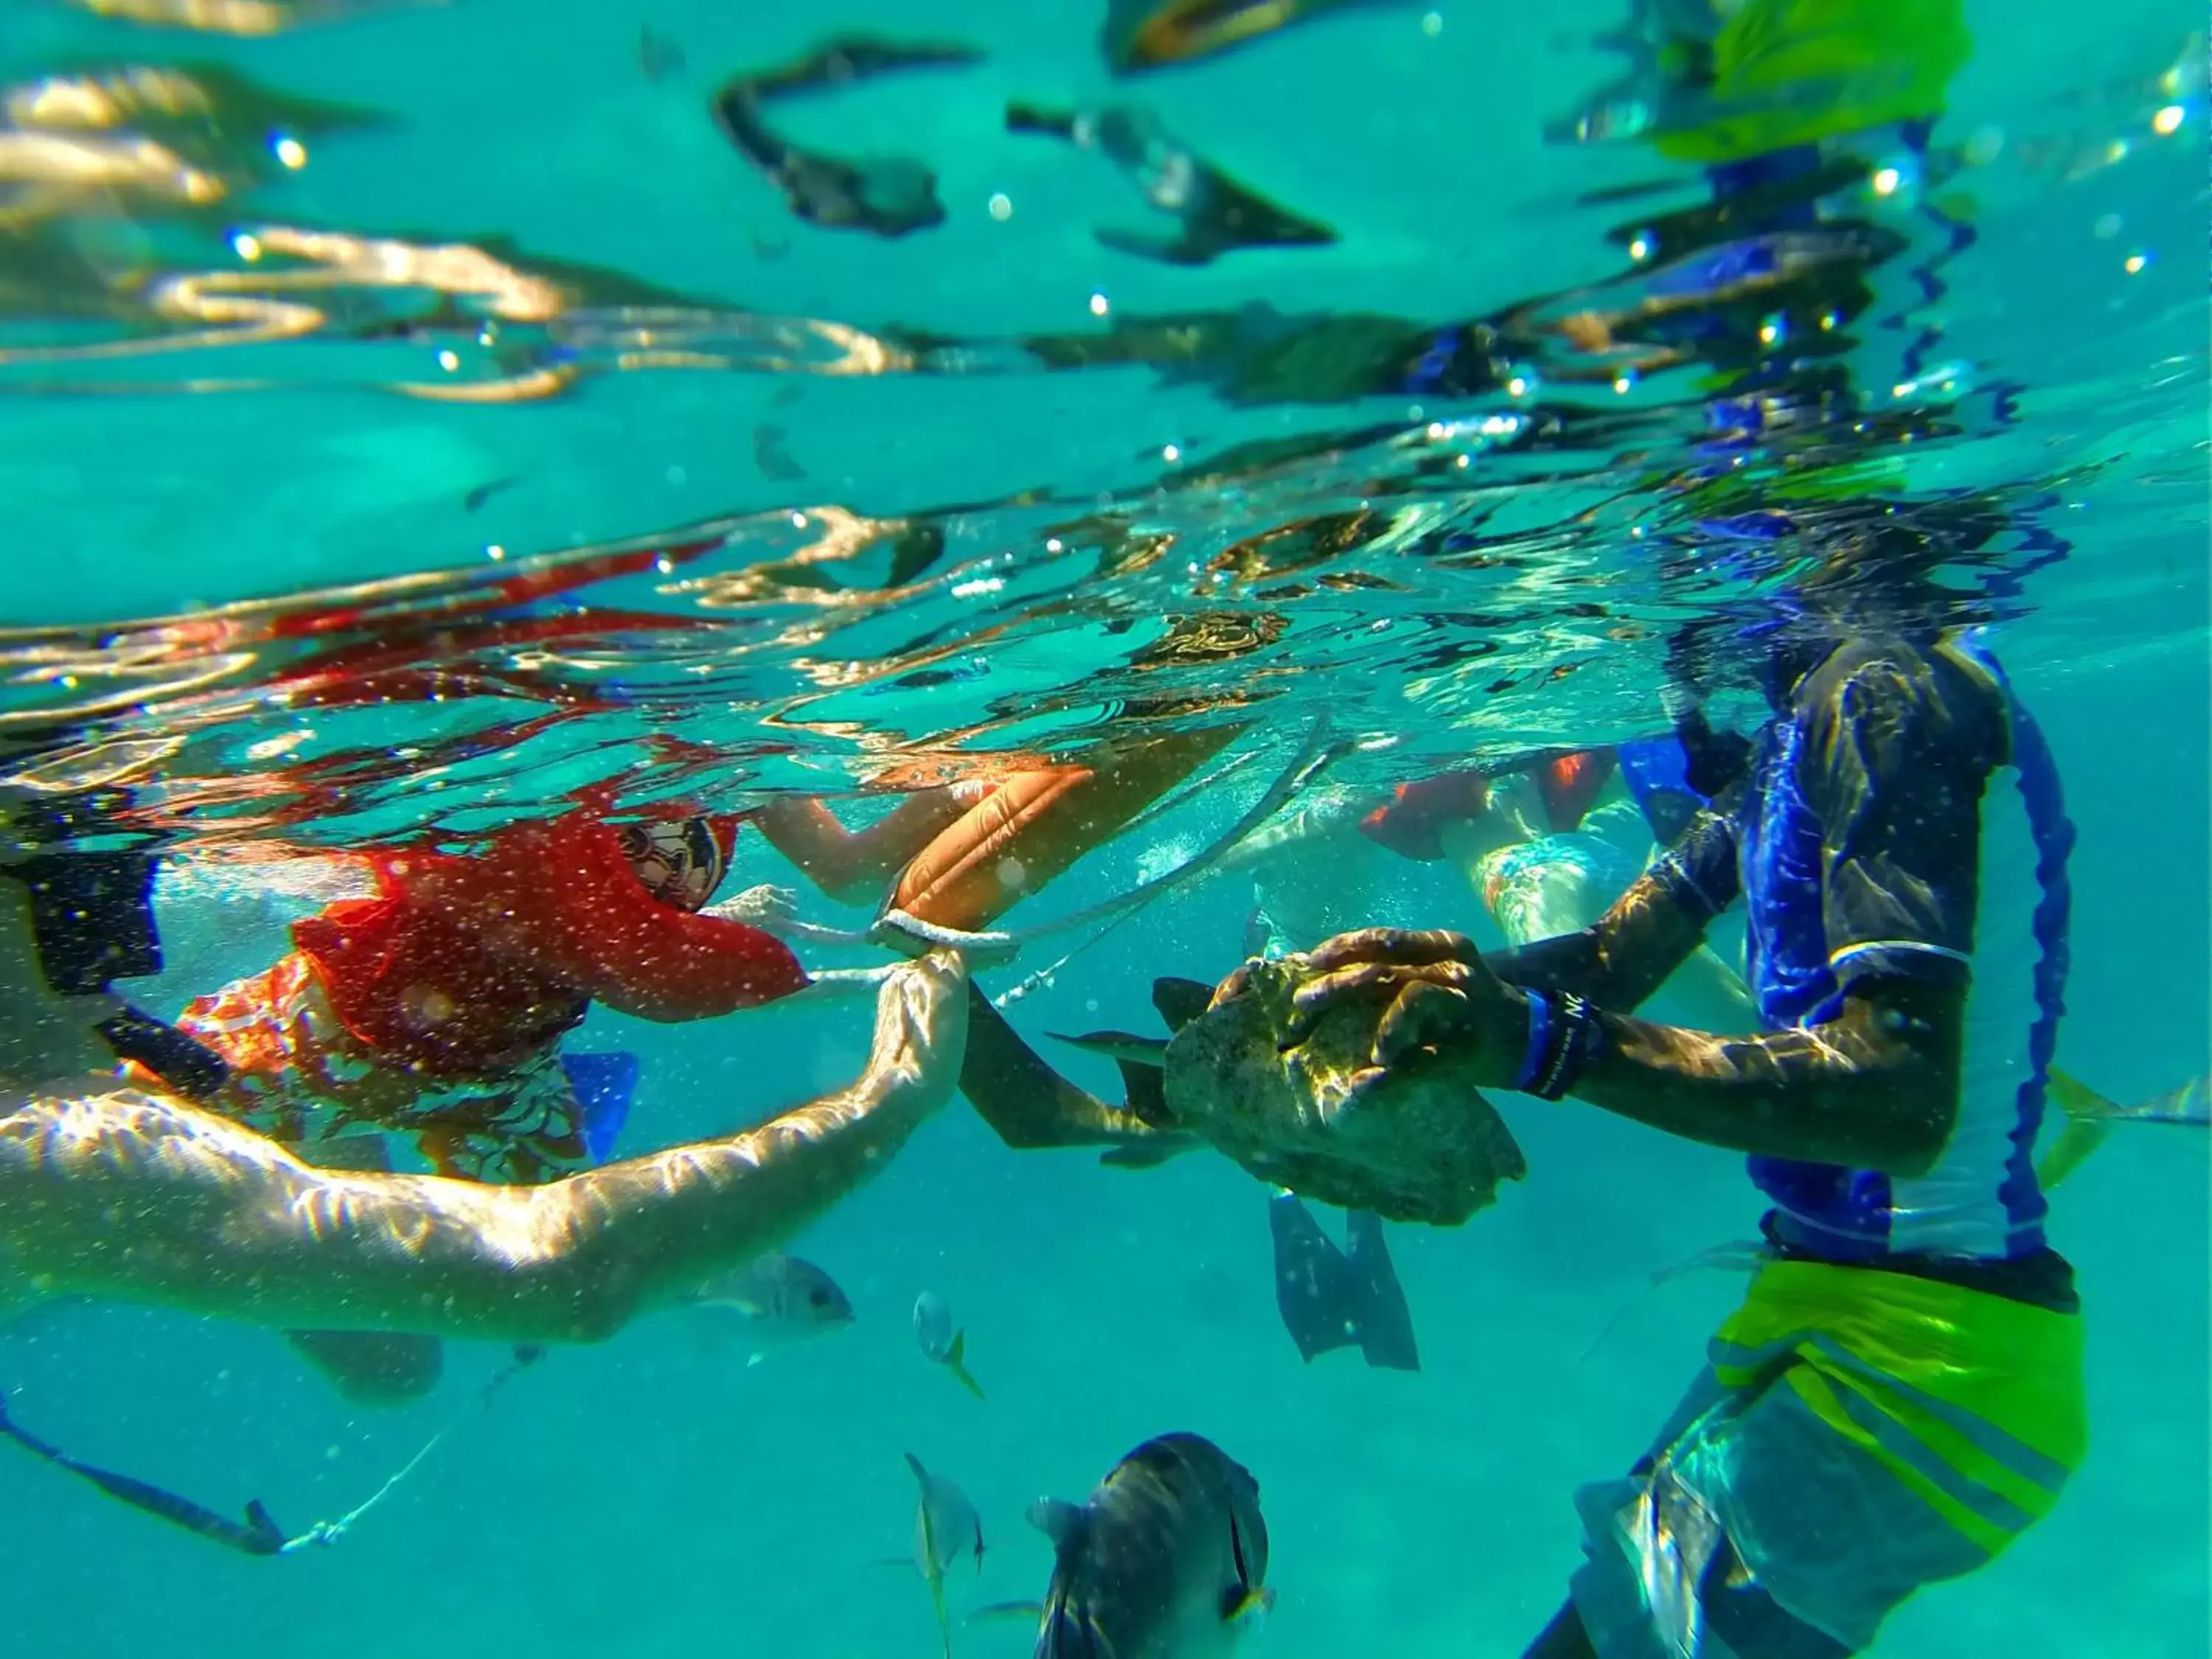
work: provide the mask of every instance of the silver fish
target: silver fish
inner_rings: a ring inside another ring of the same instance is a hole
[[[1273,1605],[1273,1592],[1264,1586],[1269,1543],[1255,1477],[1212,1443],[1193,1433],[1173,1433],[1146,1442],[1121,1461],[1081,1506],[1048,1498],[1032,1506],[1029,1518],[1054,1542],[1056,1563],[1041,1615],[1033,1659],[1220,1659],[1232,1651],[1246,1628]]]
[[[746,1338],[752,1343],[751,1364],[758,1364],[766,1354],[832,1332],[854,1323],[855,1311],[845,1292],[823,1268],[802,1259],[772,1252],[710,1281],[690,1298],[694,1305],[732,1313],[744,1320]]]
[[[921,1486],[915,1522],[915,1564],[930,1588],[946,1658],[951,1659],[949,1626],[945,1610],[944,1585],[945,1572],[962,1554],[971,1552],[979,1572],[985,1547],[979,1516],[966,1496],[950,1480],[928,1470],[912,1453],[906,1453],[905,1459]]]
[[[953,1330],[951,1312],[943,1298],[927,1290],[917,1297],[913,1312],[914,1326],[918,1345],[926,1358],[945,1366],[979,1401],[986,1399],[983,1392],[964,1365],[964,1331]]]

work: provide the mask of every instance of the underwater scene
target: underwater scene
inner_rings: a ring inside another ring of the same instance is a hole
[[[11,1563],[0,1659],[2203,1659],[2212,1650],[2212,620],[2205,12],[2170,0],[0,0],[0,1519]]]

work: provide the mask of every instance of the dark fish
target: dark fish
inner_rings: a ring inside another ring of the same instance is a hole
[[[640,69],[648,81],[657,84],[683,71],[686,66],[686,58],[680,46],[672,40],[657,33],[648,26],[641,26],[636,57]]]
[[[1273,1592],[1264,1586],[1269,1544],[1255,1477],[1210,1442],[1192,1433],[1173,1433],[1146,1442],[1121,1461],[1081,1506],[1048,1498],[1032,1506],[1029,1518],[1054,1542],[1054,1573],[1041,1612],[1034,1659],[1224,1659],[1252,1622],[1272,1607]]]
[[[1146,110],[1133,106],[1112,106],[1093,111],[1055,110],[1018,101],[1006,106],[1007,131],[1054,137],[1106,155],[1138,186],[1150,205],[1180,221],[1177,232],[1164,235],[1112,228],[1094,232],[1102,246],[1172,264],[1199,266],[1237,248],[1328,246],[1338,240],[1331,228],[1285,209],[1244,185],[1178,141]]]
[[[474,487],[467,492],[464,499],[465,510],[471,513],[480,510],[495,495],[511,488],[520,482],[520,478],[510,477],[493,481]]]
[[[784,430],[777,426],[763,424],[756,427],[753,433],[753,453],[757,470],[766,477],[781,482],[796,481],[808,477],[805,471],[791,459],[784,445]]]
[[[775,100],[825,88],[846,88],[895,70],[970,64],[982,57],[975,49],[949,43],[896,42],[860,34],[832,36],[793,63],[736,76],[724,84],[710,102],[714,118],[725,137],[783,196],[791,212],[803,222],[826,228],[860,230],[892,239],[939,225],[945,216],[933,170],[914,158],[893,156],[849,160],[800,148],[769,121],[766,106]]]

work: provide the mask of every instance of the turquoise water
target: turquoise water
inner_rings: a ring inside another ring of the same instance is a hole
[[[1683,510],[1642,483],[1696,441],[1704,387],[1694,364],[1621,390],[1556,339],[1521,389],[1451,398],[1229,397],[1143,367],[1045,374],[1013,361],[1009,341],[1164,311],[1486,314],[1620,273],[1607,232],[1698,198],[1696,179],[1635,145],[1547,144],[1547,124],[1616,76],[1613,6],[1368,5],[1133,82],[1113,82],[1095,43],[1100,7],[851,6],[750,16],[748,8],[483,3],[360,9],[267,40],[15,7],[0,25],[0,76],[11,87],[88,64],[224,64],[293,97],[379,111],[387,124],[330,132],[298,110],[195,129],[222,193],[189,213],[105,185],[77,195],[0,173],[0,717],[82,716],[95,743],[172,743],[159,764],[168,802],[211,842],[472,830],[620,774],[637,798],[668,793],[678,769],[640,739],[669,731],[716,750],[727,800],[1094,735],[1128,699],[1234,688],[1255,699],[1257,762],[1073,872],[1031,908],[1065,915],[1173,863],[1232,820],[1321,719],[1368,745],[1340,775],[1376,788],[1471,752],[1484,757],[1652,729],[1664,631],[1685,616],[1756,612],[1777,574],[1700,569],[1662,582],[1635,550]],[[936,1650],[928,1598],[909,1570],[913,1486],[901,1457],[952,1476],[980,1510],[989,1548],[979,1582],[956,1574],[954,1607],[1036,1595],[1050,1553],[1021,1522],[1040,1492],[1079,1496],[1147,1435],[1206,1434],[1258,1475],[1280,1599],[1258,1651],[1299,1656],[1513,1654],[1549,1618],[1577,1555],[1574,1485],[1617,1471],[1644,1449],[1737,1285],[1694,1274],[1644,1295],[1648,1274],[1744,1235],[1759,1212],[1739,1162],[1575,1107],[1504,1103],[1532,1173],[1462,1230],[1393,1229],[1392,1248],[1419,1323],[1419,1376],[1308,1366],[1279,1329],[1270,1292],[1263,1191],[1225,1159],[1100,1170],[1088,1154],[1007,1152],[963,1109],[797,1246],[851,1293],[855,1328],[748,1367],[742,1345],[674,1314],[599,1347],[559,1350],[475,1411],[472,1386],[504,1357],[458,1345],[427,1401],[367,1413],[337,1399],[271,1335],[125,1307],[59,1308],[0,1334],[12,1410],[68,1449],[236,1510],[257,1495],[295,1528],[364,1499],[441,1427],[438,1450],[327,1553],[239,1560],[106,1503],[26,1459],[0,1464],[5,1655],[926,1654]],[[2209,774],[2202,13],[2152,1],[1969,8],[1976,51],[1953,85],[1941,177],[1863,206],[1901,238],[1845,361],[1861,386],[1943,428],[1881,448],[1910,489],[1993,490],[2063,547],[2002,538],[1955,590],[2003,613],[1998,642],[2063,770],[2081,837],[2063,1064],[2118,1099],[2150,1097],[2205,1070]],[[2057,1512],[1987,1571],[1910,1602],[1884,1631],[1884,1654],[2204,1654],[2209,1511],[2207,1170],[2201,1135],[2122,1132],[2057,1197],[2053,1242],[2076,1263],[2089,1316],[2093,1455]],[[671,635],[610,625],[536,656],[370,621],[343,641],[400,641],[374,707],[307,714],[270,699],[270,678],[307,661],[250,611],[210,609],[446,572],[421,596],[474,592],[538,556],[713,540],[665,571],[648,568],[579,591],[682,625]],[[708,95],[738,69],[793,58],[832,29],[966,40],[988,52],[777,114],[811,145],[927,158],[946,209],[942,227],[893,240],[799,226],[707,117]],[[526,274],[556,261],[611,274],[555,319],[441,318],[422,283],[359,274],[295,338],[185,341],[164,277],[222,273],[238,284],[283,264],[272,227],[350,232],[420,248],[495,245]],[[1102,248],[1095,225],[1141,222],[1131,186],[1097,157],[1001,129],[1008,99],[1151,104],[1196,154],[1340,234],[1324,248],[1235,252],[1197,270]],[[693,1029],[647,1026],[598,1011],[579,1046],[634,1049],[647,1061],[624,1151],[725,1131],[850,1077],[866,1012],[769,1009]],[[1140,913],[1010,1009],[1024,1031],[1149,1027],[1155,974],[1215,978],[1237,958],[1249,878],[1204,884]],[[281,909],[179,908],[158,1012],[282,950]],[[946,550],[894,592],[879,544],[818,584],[785,561],[864,514],[890,537],[924,526]],[[1280,637],[1236,657],[1155,665],[1170,615],[1275,618]],[[830,374],[849,330],[957,337],[934,372]],[[988,1406],[915,1352],[908,1310],[932,1288],[951,1302]],[[1474,927],[1473,896],[1426,868],[1401,876],[1389,919]],[[1262,530],[1353,514],[1341,552],[1298,565],[1236,550]],[[403,388],[480,386],[527,369],[586,371],[554,396],[456,403]],[[526,676],[629,699],[544,728]],[[1528,445],[1483,422],[1595,409],[1606,422]],[[1235,445],[1299,439],[1297,465],[1258,472],[1222,460]],[[963,1655],[1018,1654],[1018,1625],[956,1630]],[[731,885],[789,881],[750,839]],[[1936,204],[1979,234],[1939,262]],[[640,67],[640,28],[681,50],[657,80]]]

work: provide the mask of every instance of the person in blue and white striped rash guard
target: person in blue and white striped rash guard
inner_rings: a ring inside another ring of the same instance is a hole
[[[1759,1271],[1680,1407],[1629,1474],[1578,1493],[1588,1559],[1531,1659],[1832,1659],[1868,1647],[1886,1615],[1920,1586],[1975,1571],[2051,1508],[2086,1447],[2081,1323],[2070,1266],[2047,1245],[2033,1152],[2045,1108],[2067,971],[2069,823],[2050,751],[1996,663],[1968,633],[1863,631],[1818,622],[1778,635],[1766,674],[1771,714],[1734,778],[1594,927],[1483,957],[1460,935],[1375,929],[1339,936],[1312,954],[1298,1005],[1310,1018],[1349,999],[1383,1000],[1372,1075],[1449,1058],[1476,1086],[1578,1099],[1681,1136],[1747,1152],[1751,1178],[1770,1201]],[[1761,1030],[1720,1036],[1629,1016],[1738,899],[1747,913],[1749,980]]]

